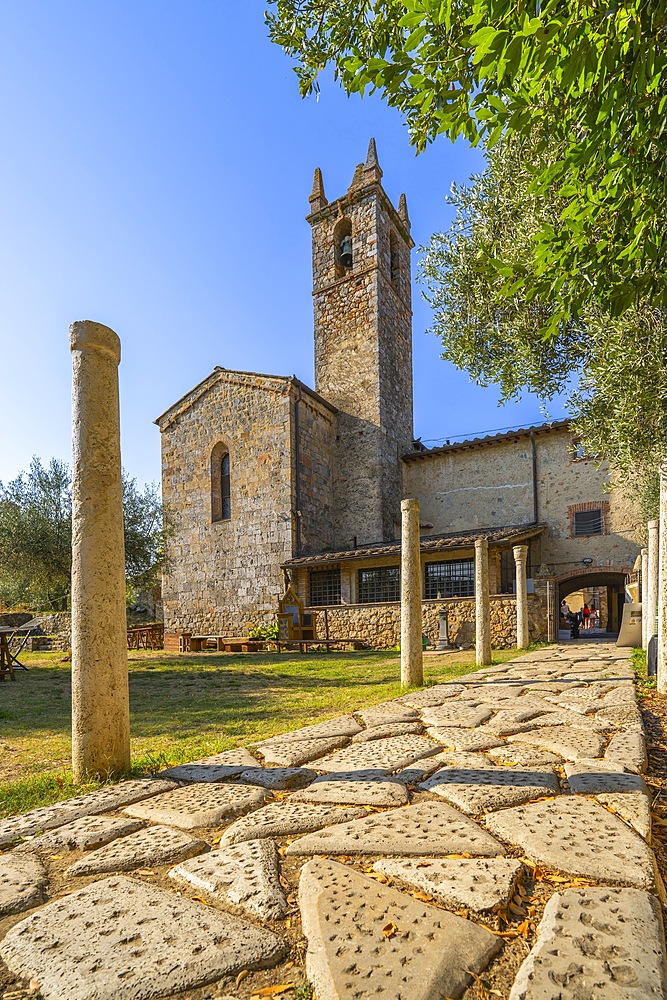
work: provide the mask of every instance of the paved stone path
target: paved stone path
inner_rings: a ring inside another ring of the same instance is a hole
[[[650,845],[650,800],[645,780],[646,750],[626,651],[606,644],[556,646],[348,715],[170,770],[152,779],[129,781],[0,823],[0,955],[14,980],[5,997],[40,995],[47,1000],[141,1000],[176,996],[190,1000],[309,996],[302,984],[310,982],[315,1000],[456,1000],[495,996],[511,1000],[654,1000],[667,999],[667,981],[662,909],[667,899]]]

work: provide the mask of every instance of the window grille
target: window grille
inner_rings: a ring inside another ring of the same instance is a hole
[[[599,534],[603,534],[603,514],[602,507],[590,510],[574,511],[574,536],[586,536]]]
[[[469,558],[464,560],[453,560],[442,562],[430,562],[425,564],[425,599],[429,599],[474,596],[474,560]]]
[[[230,457],[227,447],[220,441],[214,447],[211,454],[210,466],[211,484],[211,522],[218,522],[231,519],[231,490],[230,467]]]
[[[500,588],[499,593],[504,594],[511,594],[516,592],[516,566],[514,556],[512,549],[501,550],[500,559]],[[528,551],[526,565],[526,575],[528,579],[532,578],[533,574],[531,563],[531,546],[530,541],[527,541]]]
[[[222,458],[221,463],[221,519],[227,519],[231,518],[230,472],[230,459],[229,454],[225,454]]]
[[[310,593],[310,607],[318,606],[339,605],[341,600],[340,568],[320,571],[311,571],[309,575]]]
[[[398,566],[369,569],[359,569],[358,574],[358,603],[375,603],[396,602],[400,600],[400,575]]]

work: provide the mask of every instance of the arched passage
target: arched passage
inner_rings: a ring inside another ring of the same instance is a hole
[[[583,594],[588,603],[597,602],[597,609],[601,614],[600,627],[608,633],[615,633],[619,631],[622,614],[622,606],[625,601],[625,580],[632,570],[627,567],[591,566],[567,573],[558,578],[559,593],[558,598],[559,604],[572,595]]]

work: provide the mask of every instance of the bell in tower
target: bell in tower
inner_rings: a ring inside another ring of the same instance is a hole
[[[352,242],[351,235],[347,234],[342,238],[340,246],[340,262],[343,267],[347,269],[352,269]]]

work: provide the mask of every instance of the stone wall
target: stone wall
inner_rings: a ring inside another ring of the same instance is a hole
[[[293,555],[293,478],[291,474],[292,436],[292,406],[291,379],[246,374],[219,370],[158,420],[162,434],[162,495],[175,520],[176,531],[167,548],[167,567],[163,575],[164,630],[240,635],[258,611],[275,610],[284,585],[280,564]],[[231,518],[212,521],[211,494],[212,486],[211,455],[216,445],[224,445],[230,456]]]
[[[5,627],[10,627],[14,628],[19,627],[32,619],[33,616],[31,612],[8,612],[4,613],[0,613],[0,626]]]
[[[616,479],[608,464],[575,458],[573,435],[563,424],[535,432],[537,521],[548,525],[540,540],[531,546],[532,572],[558,578],[577,568],[584,570],[583,559],[590,559],[590,574],[612,567],[622,572],[632,567],[640,550],[642,519],[637,505],[618,488],[607,489]],[[532,450],[529,435],[508,434],[497,439],[489,438],[475,445],[460,445],[436,449],[422,457],[410,458],[405,462],[407,495],[420,499],[422,522],[429,525],[428,534],[483,527],[529,524],[534,521]],[[577,537],[572,536],[572,506],[604,508],[605,534]]]
[[[296,435],[298,422],[299,447],[294,449],[295,504],[297,511],[298,524],[297,555],[306,555],[332,548],[334,543],[333,520],[334,499],[333,490],[333,470],[337,413],[310,394],[298,391],[293,404],[294,435]],[[298,459],[298,485],[296,466]]]
[[[329,635],[333,638],[361,639],[373,648],[392,648],[400,642],[400,603],[385,604],[364,604],[331,606],[326,609]],[[450,640],[455,644],[463,623],[469,623],[473,627],[464,630],[467,639],[474,633],[475,611],[475,598],[456,598],[447,600],[422,602],[422,630],[432,644],[436,644],[439,637],[439,615],[441,610],[447,610]],[[516,643],[516,603],[514,597],[502,595],[491,597],[491,625],[492,647],[497,648],[513,648]],[[538,596],[528,595],[530,641],[546,639],[546,625],[543,601]],[[325,619],[323,608],[314,608],[318,613],[318,637],[324,637]]]
[[[313,233],[313,269],[316,390],[339,409],[338,450],[334,483],[334,549],[393,539],[400,516],[402,473],[398,458],[410,448],[412,437],[412,364],[410,278],[410,252],[412,245],[406,216],[401,219],[380,185],[381,170],[369,160],[366,169],[358,168],[347,195],[321,207],[309,217]],[[353,267],[348,271],[336,264],[336,246],[341,226],[351,227]],[[392,243],[394,265],[392,281]]]
[[[39,613],[26,623],[34,634],[30,636],[25,648],[30,651],[45,650],[43,649],[65,651],[71,648],[71,612]]]

